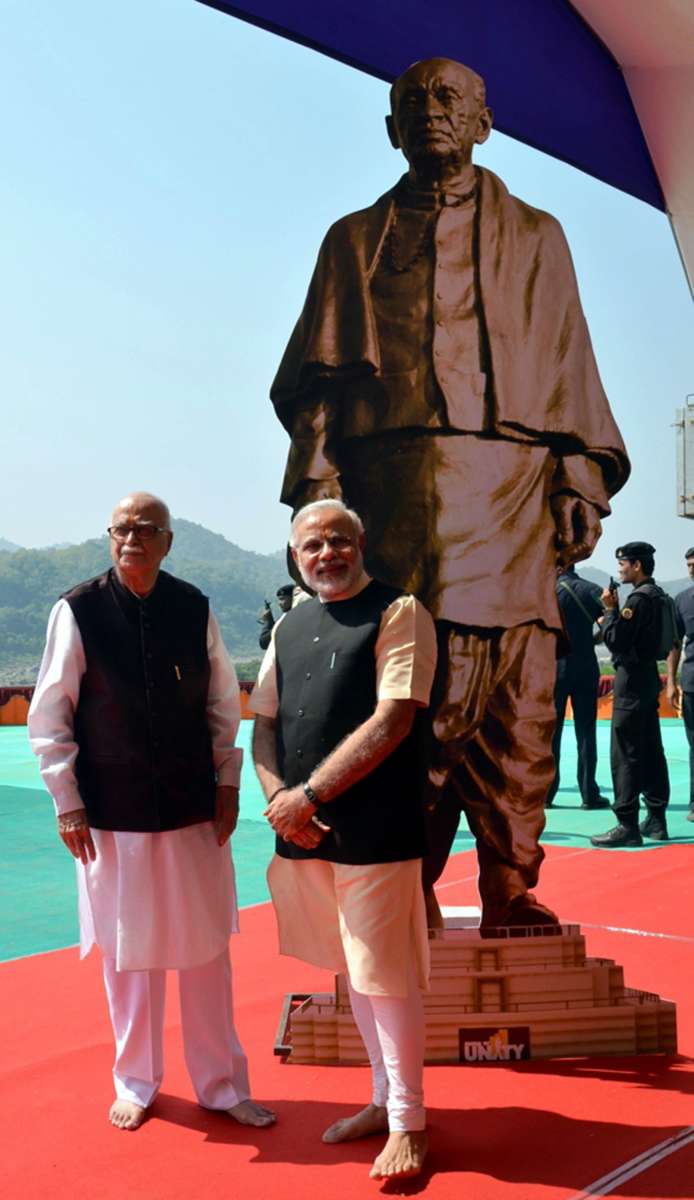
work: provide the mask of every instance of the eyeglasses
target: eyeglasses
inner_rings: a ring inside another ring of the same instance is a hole
[[[139,522],[131,524],[119,524],[108,528],[107,531],[110,537],[117,541],[125,541],[130,534],[134,534],[138,540],[146,541],[151,540],[159,533],[167,533],[171,531],[147,522]]]

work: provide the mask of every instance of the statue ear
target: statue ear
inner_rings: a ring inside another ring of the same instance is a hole
[[[388,114],[385,119],[387,131],[390,142],[394,149],[401,149],[400,143],[392,114]]]
[[[475,139],[476,144],[482,144],[489,138],[493,123],[493,112],[489,107],[485,107],[481,111],[478,117],[477,132]]]

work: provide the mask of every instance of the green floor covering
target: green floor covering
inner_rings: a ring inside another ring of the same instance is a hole
[[[36,762],[29,749],[26,727],[0,727],[0,961],[72,945],[78,940],[73,862],[57,839],[51,801],[44,790]],[[242,816],[233,840],[239,902],[243,907],[266,900],[265,869],[272,852],[273,836],[262,815],[265,804],[250,761],[251,722],[241,723],[240,742],[245,750],[241,803]],[[573,725],[567,721],[562,742],[562,784],[548,818],[543,842],[563,846],[587,846],[591,834],[602,832],[614,823],[612,812],[583,812],[575,783],[576,753]],[[689,799],[688,747],[681,721],[665,720],[661,723],[670,773],[672,793],[668,820],[673,842],[694,842],[694,824],[686,821]],[[602,793],[611,798],[609,766],[609,722],[598,722],[599,782]],[[473,840],[463,820],[454,845],[456,851],[472,848]],[[666,850],[668,845],[648,843],[644,849]]]

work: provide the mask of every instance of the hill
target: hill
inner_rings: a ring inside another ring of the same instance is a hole
[[[42,652],[48,612],[59,595],[80,581],[98,575],[110,565],[108,538],[104,536],[80,544],[34,550],[20,549],[6,539],[0,539],[0,683],[33,683]],[[259,659],[257,617],[265,597],[273,599],[277,587],[288,580],[283,550],[267,556],[243,549],[203,526],[183,519],[173,519],[174,544],[164,566],[174,574],[194,582],[211,600],[230,653],[236,661]],[[578,564],[580,573],[604,588],[609,578],[605,572]],[[691,584],[688,578],[662,584],[672,596]]]
[[[99,574],[110,565],[108,537],[103,537],[68,547],[39,550],[17,550],[0,554],[0,683],[34,682],[43,647],[48,613],[58,596],[79,582]],[[163,566],[172,573],[192,582],[210,597],[226,644],[234,660],[259,658],[257,617],[266,596],[272,600],[277,587],[288,580],[282,551],[265,556],[244,550],[204,527],[182,519],[173,519],[174,545]]]

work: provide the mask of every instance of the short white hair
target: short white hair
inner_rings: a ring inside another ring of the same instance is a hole
[[[114,507],[113,512],[130,502],[139,506],[156,507],[160,510],[163,527],[166,531],[171,531],[171,517],[168,505],[159,497],[147,491],[133,491],[124,496]]]
[[[294,516],[291,523],[289,544],[294,549],[297,544],[296,533],[300,525],[315,512],[321,512],[331,510],[335,510],[349,517],[358,537],[364,533],[364,527],[360,517],[355,511],[349,508],[338,498],[326,498],[309,503],[301,508]]]

